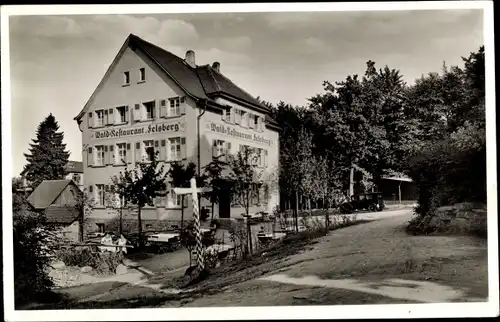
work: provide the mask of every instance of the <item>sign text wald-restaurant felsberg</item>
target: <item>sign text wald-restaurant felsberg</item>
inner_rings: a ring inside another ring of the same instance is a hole
[[[95,131],[92,135],[92,139],[98,139],[119,138],[129,136],[142,135],[146,135],[156,133],[176,132],[184,130],[184,123],[180,122],[176,122],[174,123],[153,124],[149,125],[140,127],[113,129],[99,131]]]
[[[214,123],[207,123],[207,127],[210,131],[234,137],[252,141],[258,143],[267,145],[272,147],[273,141],[261,135],[253,133],[244,132],[236,130],[234,127],[221,125]]]

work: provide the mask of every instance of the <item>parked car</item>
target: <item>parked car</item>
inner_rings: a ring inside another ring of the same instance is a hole
[[[381,192],[374,192],[370,193],[356,194],[352,196],[350,201],[343,203],[340,208],[341,212],[345,214],[351,213],[355,211],[362,210],[367,210],[373,212],[378,211],[382,211],[385,207],[385,206]]]

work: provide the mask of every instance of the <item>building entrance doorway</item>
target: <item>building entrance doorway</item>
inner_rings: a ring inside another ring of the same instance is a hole
[[[228,194],[226,193],[221,193],[221,195],[219,197],[219,218],[230,218],[231,207],[230,198]]]

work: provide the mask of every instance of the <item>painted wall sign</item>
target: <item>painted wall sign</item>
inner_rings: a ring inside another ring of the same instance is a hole
[[[158,133],[175,132],[184,131],[185,127],[185,122],[176,122],[174,123],[151,124],[149,125],[140,127],[113,129],[109,129],[98,131],[94,131],[91,136],[91,139],[99,139],[118,138],[132,136],[153,134],[154,133]]]
[[[247,131],[241,131],[232,126],[224,125],[210,122],[205,126],[212,132],[222,134],[233,137],[251,141],[258,143],[263,144],[270,146],[273,146],[273,141],[260,134],[245,132]]]

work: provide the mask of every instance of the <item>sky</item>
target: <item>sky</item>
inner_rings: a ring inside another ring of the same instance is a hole
[[[465,10],[332,12],[216,13],[137,15],[11,16],[9,20],[11,73],[12,157],[13,174],[18,174],[26,162],[24,156],[40,122],[51,112],[57,119],[72,160],[81,161],[81,133],[74,118],[81,110],[93,92],[128,35],[132,33],[181,57],[190,49],[195,51],[197,65],[221,63],[221,72],[251,94],[274,103],[282,101],[296,105],[307,105],[307,99],[323,91],[322,81],[340,81],[353,74],[363,75],[368,60],[374,60],[378,69],[387,66],[400,70],[407,82],[411,83],[423,74],[440,71],[445,61],[447,65],[463,65],[461,58],[478,49],[483,43],[483,11],[477,10]]]

